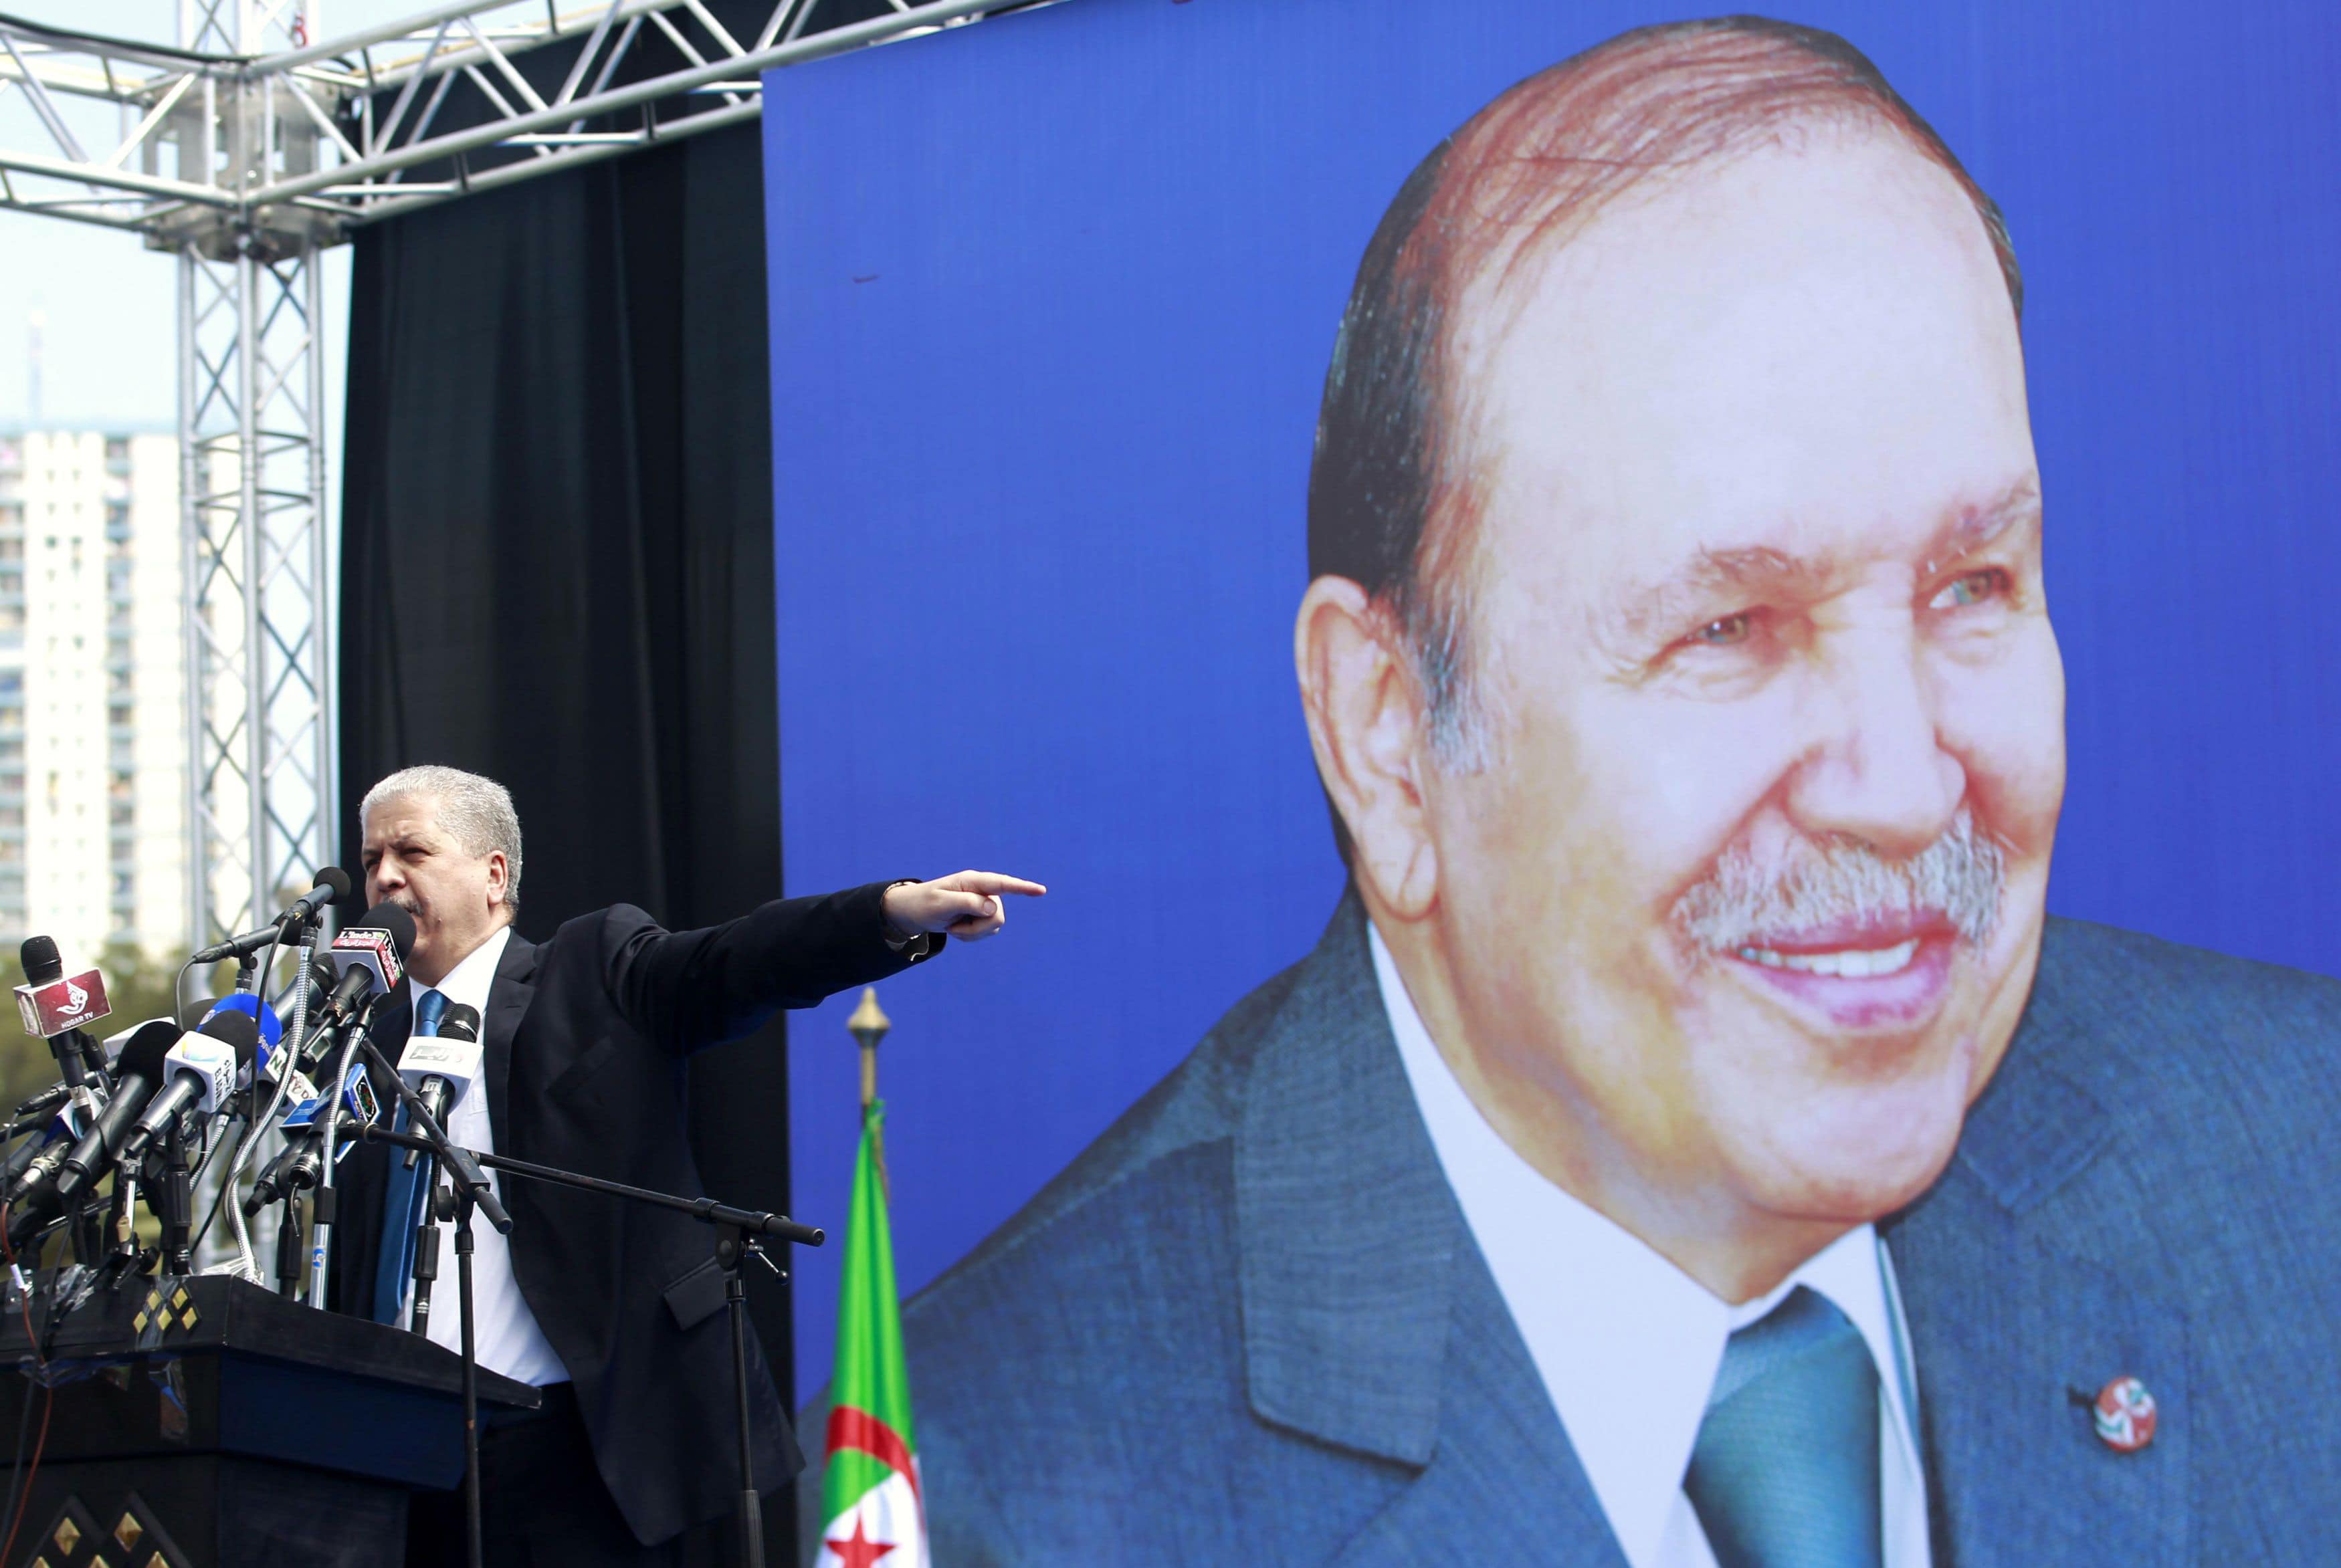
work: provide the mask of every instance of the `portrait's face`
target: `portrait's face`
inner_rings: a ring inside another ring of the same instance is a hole
[[[409,959],[409,970],[423,986],[434,985],[496,928],[505,885],[505,858],[501,851],[473,855],[438,822],[436,800],[430,796],[403,796],[378,802],[364,822],[363,864],[368,906],[389,900],[405,909],[415,919],[416,941]]]
[[[2038,491],[2016,322],[1980,221],[1950,177],[1885,136],[1818,134],[1799,148],[1758,152],[1626,198],[1570,243],[1462,293],[1452,366],[1468,461],[1482,502],[1468,561],[1470,650],[1487,744],[1482,766],[1425,766],[1421,814],[1436,861],[1436,923],[1469,1060],[1458,1066],[1515,1144],[1568,1150],[1565,1184],[1645,1229],[1697,1231],[1736,1209],[1837,1228],[1891,1211],[1932,1182],[2017,1022],[2036,961],[2064,771],[2061,664],[2043,598]]]

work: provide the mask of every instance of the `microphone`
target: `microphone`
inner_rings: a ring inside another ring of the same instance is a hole
[[[37,1156],[50,1147],[46,1137],[25,1137],[0,1164],[0,1191],[13,1186],[17,1178]],[[45,1132],[51,1129],[44,1127]]]
[[[47,1040],[69,1087],[76,1087],[86,1077],[87,1038],[81,1027],[110,1016],[102,973],[95,969],[67,978],[55,940],[45,935],[26,938],[20,947],[20,960],[28,983],[15,989],[25,1030]]]
[[[61,1170],[82,1137],[88,1136],[109,1106],[101,1078],[97,1086],[82,1085],[52,1118],[40,1139],[27,1139],[6,1161],[7,1186],[0,1206],[26,1206],[7,1228],[11,1243],[43,1229],[64,1210],[75,1187],[60,1186]]]
[[[279,1016],[265,1000],[251,993],[236,992],[219,998],[203,1014],[196,1026],[197,1029],[227,1013],[241,1013],[253,1018],[257,1029],[256,1060],[258,1071],[266,1073],[283,1037],[284,1027]]]
[[[65,1157],[56,1181],[58,1195],[65,1199],[106,1166],[123,1146],[125,1134],[164,1081],[167,1057],[183,1035],[176,1024],[167,1019],[154,1019],[128,1033],[115,1063],[115,1092],[103,1110]]]
[[[250,1217],[268,1204],[314,1186],[324,1161],[321,1122],[324,1104],[321,1098],[306,1099],[285,1117],[282,1126],[288,1138],[287,1146],[262,1171],[252,1192],[242,1200],[243,1212]],[[378,1121],[381,1110],[364,1063],[352,1063],[343,1087],[343,1115],[360,1126]],[[341,1141],[334,1156],[336,1163],[346,1157],[355,1140]]]
[[[72,1096],[72,1086],[59,1082],[42,1091],[16,1106],[14,1115],[16,1119],[35,1116],[51,1109]]]
[[[460,1102],[470,1084],[478,1077],[483,1058],[478,1010],[461,1003],[448,1007],[442,1016],[436,1037],[412,1036],[396,1066],[401,1076],[420,1095],[433,1120],[443,1127],[449,1108]],[[420,1158],[420,1150],[407,1149],[405,1164],[411,1169]]]
[[[315,1068],[329,1052],[332,1043],[332,1027],[326,1013],[338,974],[326,953],[320,952],[313,956],[310,972],[306,1033],[303,1035],[301,1057],[293,1066],[304,1072]]]
[[[348,897],[353,886],[346,871],[329,866],[315,872],[314,888],[264,927],[195,950],[191,956],[191,964],[211,963],[231,958],[242,959],[277,941],[290,928],[314,920],[327,905]]]
[[[221,1108],[233,1095],[243,1072],[250,1067],[257,1052],[258,1028],[251,1015],[229,1011],[214,1018],[196,1032],[182,1036],[167,1053],[164,1064],[164,1087],[155,1094],[123,1143],[119,1157],[125,1164],[138,1157],[155,1136],[188,1108],[207,1115]]]
[[[361,923],[339,932],[326,953],[338,976],[324,1014],[329,1027],[337,1030],[347,1024],[369,997],[393,990],[403,978],[405,962],[414,944],[416,933],[412,916],[402,907],[385,901],[367,911]]]
[[[27,1160],[9,1162],[16,1167],[9,1173],[11,1182],[0,1205],[13,1206],[53,1180],[77,1139],[85,1133],[80,1105],[69,1103],[51,1119],[41,1138],[28,1141],[25,1147],[36,1151]],[[104,1100],[95,1102],[102,1109]]]

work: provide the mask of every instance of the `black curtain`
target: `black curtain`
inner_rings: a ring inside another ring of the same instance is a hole
[[[513,793],[526,838],[519,928],[539,939],[569,916],[626,900],[679,928],[717,922],[778,894],[780,844],[764,259],[758,127],[749,124],[443,205],[358,232],[352,289],[343,521],[340,679],[343,839],[354,861],[356,803],[370,782],[409,763],[441,762],[496,777]],[[710,1193],[754,1207],[787,1210],[785,1036],[779,1020],[751,1040],[703,1053],[691,1066],[691,1137]],[[764,1275],[751,1283],[752,1313],[792,1409],[787,1290]]]

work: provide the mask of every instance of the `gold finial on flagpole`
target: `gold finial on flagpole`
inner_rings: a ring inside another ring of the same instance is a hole
[[[858,1007],[847,1021],[847,1028],[857,1039],[861,1051],[861,1103],[865,1111],[874,1105],[876,1098],[876,1062],[878,1047],[891,1028],[891,1021],[879,1005],[874,987],[865,987]]]

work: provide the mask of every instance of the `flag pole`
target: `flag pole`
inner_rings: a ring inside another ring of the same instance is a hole
[[[891,1021],[879,1005],[874,986],[865,987],[858,1007],[847,1022],[847,1027],[859,1042],[861,1057],[861,1103],[865,1115],[876,1103],[876,1066],[878,1047],[891,1028]]]
[[[885,1109],[877,1094],[876,1051],[892,1027],[872,987],[866,987],[845,1026],[860,1047],[862,1122],[841,1279],[837,1351],[832,1368],[822,1495],[823,1561],[867,1565],[882,1556],[910,1568],[930,1568],[929,1554],[889,1218],[891,1202],[882,1141]]]
[[[867,1126],[877,1102],[877,1054],[879,1046],[891,1028],[891,1020],[878,1003],[874,986],[865,987],[858,1006],[847,1021],[847,1027],[859,1043],[861,1067],[860,1088],[862,1120]],[[886,1175],[882,1146],[876,1150],[882,1190],[886,1191],[891,1203],[891,1183]]]

